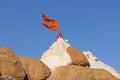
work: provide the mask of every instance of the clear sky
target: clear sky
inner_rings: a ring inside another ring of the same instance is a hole
[[[0,47],[8,47],[12,49],[15,53],[16,55],[34,58],[40,58],[41,54],[46,50],[48,49],[51,44],[55,41],[56,41],[57,32],[48,30],[41,25],[40,22],[42,22],[41,15],[41,13],[44,13],[50,17],[50,18],[55,19],[57,15],[60,28],[61,28],[64,38],[68,39],[70,44],[74,47],[82,51],[90,51],[102,61],[109,65],[113,67],[120,72],[120,0],[0,0]]]

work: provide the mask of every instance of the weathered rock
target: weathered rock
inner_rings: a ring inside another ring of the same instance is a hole
[[[75,48],[74,48],[70,46],[70,47],[67,48],[67,51],[71,58],[73,66],[74,65],[86,66],[90,66],[90,65],[88,60],[83,53]]]
[[[39,60],[31,58],[19,57],[18,57],[22,64],[27,75],[29,80],[45,80],[50,74],[51,73],[49,68],[43,63]]]
[[[0,80],[17,80],[11,76],[7,75],[3,76],[0,76]],[[18,78],[18,80],[19,80],[19,79]],[[20,80],[21,80],[21,79],[20,78]]]
[[[25,76],[25,73],[23,68],[22,65],[17,57],[11,49],[7,48],[0,48],[0,75],[1,79],[4,78],[8,78],[8,80],[12,79],[13,80],[24,80]]]
[[[113,75],[106,71],[101,69],[92,69],[87,67],[83,67],[74,65],[69,65],[71,66],[64,66],[56,68],[54,72],[52,72],[52,73],[48,79],[49,80],[120,80],[120,79],[115,78]]]

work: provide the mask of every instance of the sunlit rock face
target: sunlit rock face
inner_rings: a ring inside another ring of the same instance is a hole
[[[4,47],[0,48],[0,80],[24,80],[25,76],[24,67],[23,69],[22,65],[20,61],[14,53],[10,48],[4,48],[6,47],[2,48]]]
[[[87,67],[91,66],[90,65],[88,60],[83,53],[84,52],[82,52],[75,48],[70,46],[70,47],[67,48],[67,51],[70,57],[71,57],[72,63],[74,65],[82,66]]]
[[[20,61],[22,65],[27,76],[28,80],[44,80],[49,76],[51,72],[49,68],[41,61],[39,59],[31,58],[24,57],[18,56],[18,58]],[[27,80],[26,78],[25,80]]]
[[[44,52],[40,59],[41,60],[37,59],[24,57],[16,56],[12,50],[8,48],[0,48],[0,80],[120,80],[120,73],[119,73],[113,68],[106,64],[101,61],[90,52],[89,51],[85,52],[83,52],[71,46],[67,41],[62,38],[58,38],[49,48],[49,49]]]
[[[88,67],[84,67],[75,65],[68,65],[70,66],[65,66],[57,67],[48,78],[48,80],[120,80],[120,79],[117,78],[111,74],[107,71],[102,69],[93,69]]]

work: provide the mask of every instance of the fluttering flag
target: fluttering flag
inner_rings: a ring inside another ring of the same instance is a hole
[[[51,30],[59,30],[58,21],[55,19],[53,20],[49,18],[44,14],[42,14],[42,18],[45,22],[40,23],[48,29]]]
[[[48,18],[45,14],[42,14],[42,18],[44,22],[41,23],[42,25],[46,27],[46,28],[50,30],[57,31],[58,33],[57,38],[63,38],[62,34],[59,28],[57,19],[52,19]]]

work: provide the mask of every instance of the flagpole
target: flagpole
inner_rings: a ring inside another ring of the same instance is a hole
[[[58,34],[61,33],[60,27],[58,27],[58,31],[57,29]],[[58,23],[58,15],[55,16],[57,21]],[[58,26],[59,26],[59,25],[58,24]]]
[[[57,33],[58,32],[57,38],[63,38],[63,36],[61,30],[60,30],[60,27],[58,27]],[[56,15],[56,19],[58,23],[58,15]],[[59,26],[59,25],[58,25]]]

